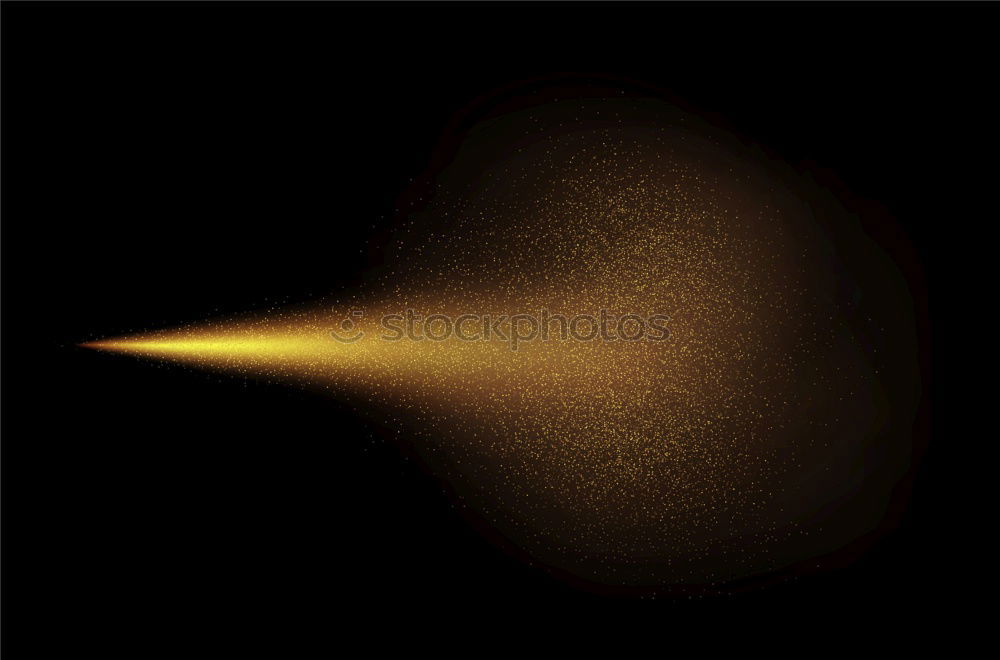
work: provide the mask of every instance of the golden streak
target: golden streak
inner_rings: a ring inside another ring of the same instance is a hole
[[[815,552],[797,525],[841,493],[832,484],[857,482],[861,440],[881,423],[882,389],[848,323],[837,316],[836,301],[843,299],[828,235],[779,184],[695,137],[628,125],[540,139],[509,163],[501,162],[479,178],[480,194],[454,199],[441,192],[428,212],[447,220],[447,232],[398,240],[397,270],[369,291],[366,303],[275,313],[264,317],[88,343],[86,347],[359,393],[378,407],[383,424],[422,438],[421,456],[452,483],[461,503],[541,561],[596,579],[623,582],[717,579],[771,569],[791,557]],[[662,342],[532,341],[514,350],[501,341],[386,341],[378,319],[411,308],[422,314],[534,313],[543,308],[570,316],[607,309],[616,314],[669,314],[670,339]],[[878,328],[898,322],[883,311],[899,296],[882,276],[884,295],[845,312],[853,325],[868,313],[867,337],[888,352]],[[364,308],[360,341],[340,344],[329,333],[357,308]],[[482,169],[458,160],[452,175]],[[491,127],[480,139],[502,145],[506,134],[490,137]],[[522,133],[539,130],[530,121]]]
[[[208,336],[188,339],[130,339],[90,342],[82,345],[88,348],[111,351],[142,354],[165,357],[194,357],[203,359],[246,360],[250,361],[312,357],[335,350],[329,339],[278,336],[268,337]]]

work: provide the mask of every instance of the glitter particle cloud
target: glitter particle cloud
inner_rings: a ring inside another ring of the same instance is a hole
[[[414,426],[421,454],[435,472],[449,480],[462,507],[514,547],[556,571],[604,584],[641,585],[719,582],[764,573],[837,549],[877,527],[908,455],[907,432],[917,395],[902,384],[915,381],[915,334],[904,281],[846,211],[814,185],[669,107],[654,102],[596,99],[555,103],[516,111],[476,126],[433,175],[392,238],[388,270],[350,297],[325,304],[86,344],[94,348],[325,388],[336,396],[362,396],[387,416],[403,416]],[[663,342],[533,340],[517,347],[490,341],[384,341],[377,319],[409,309],[422,314],[597,314],[667,314],[670,337]],[[366,333],[355,343],[334,342],[329,331],[354,310],[365,310],[356,327]]]

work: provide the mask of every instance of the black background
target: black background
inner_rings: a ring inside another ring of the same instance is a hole
[[[383,440],[377,419],[313,393],[86,351],[76,343],[312,298],[357,285],[365,269],[380,262],[376,239],[389,228],[411,179],[419,179],[454,113],[498,89],[565,80],[659,93],[803,169],[841,194],[908,274],[921,316],[930,312],[946,254],[936,231],[955,214],[956,190],[974,185],[980,128],[987,119],[979,101],[993,72],[986,32],[996,13],[990,7],[925,5],[361,5],[3,4],[3,214],[5,574],[18,589],[7,592],[5,609],[14,616],[45,616],[84,640],[105,640],[104,620],[156,637],[285,621],[327,622],[336,608],[397,603],[410,612],[443,605],[603,602],[623,595],[564,583],[503,553],[460,518],[440,483],[420,469],[403,445]],[[694,608],[751,609],[766,602],[814,611],[931,608],[953,589],[944,569],[947,531],[944,496],[953,484],[947,449],[932,440],[912,478],[913,494],[897,528],[857,561],[817,574],[793,573],[765,587],[697,601]],[[926,395],[916,433],[918,448],[932,435],[929,341],[936,324],[922,323]]]

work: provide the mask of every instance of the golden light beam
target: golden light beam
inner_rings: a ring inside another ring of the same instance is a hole
[[[328,337],[293,335],[261,335],[249,337],[237,335],[214,334],[202,335],[193,334],[183,338],[170,337],[158,338],[129,338],[88,342],[80,345],[86,348],[107,351],[137,354],[168,359],[189,359],[209,361],[260,363],[277,360],[313,359],[336,351],[339,346],[332,343]]]
[[[472,147],[452,166],[461,191],[468,188],[464,172],[477,172],[477,192],[456,201],[441,193],[429,213],[444,221],[446,231],[396,244],[401,266],[369,293],[356,329],[365,333],[356,343],[338,343],[330,333],[352,310],[341,304],[86,343],[85,347],[364,394],[387,417],[421,438],[421,455],[453,485],[462,503],[541,561],[590,578],[614,582],[718,579],[768,570],[787,558],[819,552],[823,534],[799,535],[798,523],[842,495],[838,483],[857,483],[865,439],[883,424],[882,384],[854,335],[857,324],[879,348],[879,359],[909,349],[905,342],[884,342],[879,328],[906,326],[905,293],[864,242],[839,244],[859,272],[877,273],[867,298],[840,312],[846,267],[836,264],[829,230],[817,227],[809,209],[774,178],[690,134],[679,136],[648,125],[605,124],[598,130],[544,136],[484,173]],[[539,312],[669,314],[670,341],[531,341],[514,350],[503,341],[387,341],[379,319],[409,308],[426,315]],[[509,143],[501,121],[482,129],[480,138],[488,146]],[[509,135],[531,135],[543,125],[530,121]],[[839,537],[822,543],[843,542],[850,532],[831,528]]]

